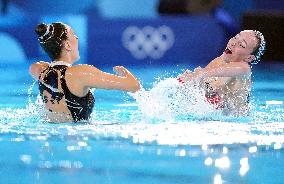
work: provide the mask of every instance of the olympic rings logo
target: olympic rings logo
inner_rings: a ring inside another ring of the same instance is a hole
[[[137,59],[144,59],[148,57],[152,58],[153,59],[158,59],[162,57],[168,49],[169,49],[173,46],[174,42],[174,34],[172,30],[172,29],[167,26],[164,25],[157,28],[152,27],[150,26],[146,26],[141,29],[135,26],[130,26],[126,28],[123,32],[122,37],[122,42],[124,47],[130,51],[133,56]]]

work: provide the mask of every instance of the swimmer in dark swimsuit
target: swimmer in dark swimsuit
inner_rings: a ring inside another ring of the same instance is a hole
[[[223,109],[225,115],[244,116],[248,114],[248,104],[251,88],[251,64],[257,64],[264,52],[266,43],[265,44],[264,36],[259,31],[249,30],[239,32],[235,37],[230,39],[222,55],[216,58],[212,61],[204,68],[199,67],[193,72],[186,71],[186,72],[178,77],[178,81],[182,83],[193,81],[199,83],[201,87],[205,90],[205,98],[210,104],[217,105]]]
[[[92,112],[94,105],[94,97],[90,90],[88,92],[85,96],[81,97],[72,94],[68,88],[65,79],[65,73],[67,69],[68,66],[62,65],[54,65],[46,68],[42,73],[46,74],[45,75],[42,79],[44,81],[39,81],[39,89],[43,102],[47,103],[49,99],[45,94],[44,96],[44,91],[47,91],[51,96],[50,102],[53,104],[57,103],[58,105],[61,100],[64,100],[71,114],[73,119],[75,122],[79,121],[88,120]],[[58,82],[60,82],[62,90],[60,91],[58,88]],[[49,110],[50,112],[54,112],[50,109]],[[41,78],[42,77],[41,74],[39,78]]]
[[[80,58],[78,48],[78,38],[70,27],[63,23],[57,22],[59,23],[45,24],[39,24],[36,28],[36,32],[41,46],[52,60],[52,63],[42,62],[33,63],[30,67],[30,74],[38,81],[41,98],[45,105],[46,115],[49,121],[54,122],[75,122],[89,120],[92,111],[94,106],[94,98],[90,88],[114,89],[132,92],[135,92],[140,89],[140,83],[127,69],[121,66],[114,67],[114,70],[120,75],[113,75],[102,71],[93,66],[84,64],[72,66],[74,65],[72,64]]]

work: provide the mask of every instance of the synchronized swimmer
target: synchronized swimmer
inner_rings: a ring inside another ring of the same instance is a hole
[[[74,33],[71,27],[60,22],[49,24],[40,24],[36,27],[36,31],[41,46],[52,60],[51,63],[41,61],[34,63],[30,66],[30,74],[38,81],[40,94],[45,106],[45,114],[49,122],[72,122],[85,121],[89,120],[91,114],[94,106],[94,97],[90,90],[91,88],[114,89],[135,92],[141,89],[139,81],[125,68],[121,66],[113,67],[119,75],[114,75],[103,72],[93,66],[84,64],[80,65],[72,65],[80,58],[78,48],[78,38]],[[258,31],[247,30],[239,32],[235,37],[230,39],[222,55],[214,59],[205,68],[197,67],[194,72],[186,71],[178,77],[178,81],[182,83],[191,82],[197,83],[200,88],[205,91],[205,100],[217,109],[222,111],[224,115],[243,116],[248,115],[249,109],[248,105],[251,88],[251,64],[257,64],[264,52],[265,48],[265,43],[264,36]]]
[[[80,57],[78,49],[78,38],[74,33],[71,27],[61,22],[49,24],[39,24],[36,28],[35,32],[37,33],[39,42],[41,46],[52,60],[52,63],[44,62],[39,62],[33,63],[30,67],[30,73],[34,79],[38,80],[40,94],[45,106],[45,113],[46,117],[49,122],[71,122],[86,121],[89,119],[94,106],[94,97],[90,90],[91,88],[114,89],[126,91],[130,92],[134,92],[140,89],[140,83],[127,69],[121,66],[114,67],[114,70],[120,75],[114,75],[100,71],[100,70],[93,66],[84,64],[80,65],[73,65]]]
[[[261,32],[252,30],[246,30],[240,32],[234,37],[230,39],[222,55],[213,60],[204,68],[199,67],[194,70],[194,72],[187,71],[178,77],[179,82],[184,83],[189,81],[193,81],[199,85],[205,92],[205,100],[217,109],[222,110],[224,115],[241,116],[247,116],[249,112],[249,107],[248,103],[251,90],[251,64],[257,64],[264,53],[266,43],[264,37]]]

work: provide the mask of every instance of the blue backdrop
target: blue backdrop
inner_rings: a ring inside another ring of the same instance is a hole
[[[167,17],[151,19],[147,19],[127,20],[123,19],[119,20],[111,20],[93,19],[89,18],[88,25],[88,63],[96,65],[106,65],[110,64],[133,65],[156,64],[170,64],[187,63],[206,64],[215,57],[222,53],[226,42],[226,34],[224,28],[213,18],[209,16],[193,16],[191,17]]]
[[[167,64],[189,64],[204,65],[223,52],[226,41],[226,30],[212,16],[170,17],[135,19],[107,19],[95,18],[91,15],[87,15],[86,17],[82,16],[78,17],[64,17],[62,21],[71,25],[79,37],[80,52],[83,58],[81,63],[88,63],[96,66],[111,65],[124,65]],[[38,20],[35,19],[23,25],[7,27],[0,27],[0,32],[13,37],[24,52],[24,54],[28,60],[49,60],[46,55],[40,49],[34,30],[37,23],[50,19]],[[4,48],[10,50],[11,44],[7,43]],[[5,51],[1,56],[1,60],[5,60]],[[58,17],[57,21],[61,21]],[[79,21],[85,22],[84,24]]]

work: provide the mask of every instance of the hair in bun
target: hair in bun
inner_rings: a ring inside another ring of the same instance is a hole
[[[63,46],[63,42],[68,39],[67,38],[68,30],[69,26],[61,22],[57,22],[49,24],[42,23],[37,25],[35,29],[35,31],[38,37],[38,40],[41,46],[49,56],[52,60],[58,59],[60,55]]]
[[[40,23],[42,24],[38,24],[35,30],[35,31],[38,36],[39,37],[43,36],[47,31],[48,25],[44,23]]]

